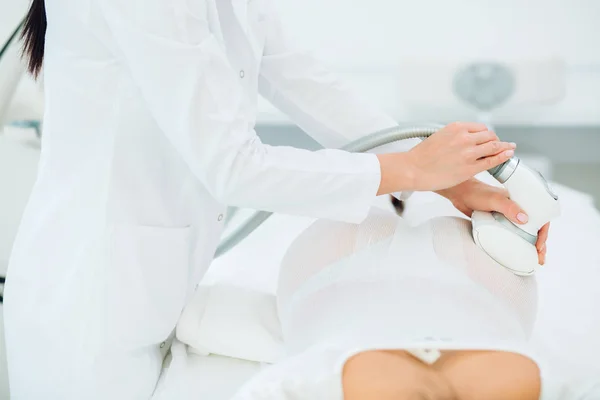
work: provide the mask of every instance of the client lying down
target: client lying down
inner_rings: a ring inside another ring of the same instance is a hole
[[[289,357],[276,365],[267,368],[241,389],[234,399],[389,400],[416,399],[449,400],[534,400],[551,398],[543,377],[544,367],[529,349],[528,342],[536,314],[537,290],[535,277],[518,277],[491,260],[472,241],[469,220],[451,217],[437,218],[417,227],[410,227],[404,220],[389,212],[373,208],[369,217],[360,225],[318,221],[301,234],[291,246],[282,264],[278,293],[278,306]]]

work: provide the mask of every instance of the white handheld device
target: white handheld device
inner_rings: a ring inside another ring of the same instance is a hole
[[[558,196],[553,193],[544,177],[538,172],[528,167],[515,156],[508,161],[489,171],[492,176],[505,186],[509,193],[510,198],[518,204],[527,214],[529,219],[525,225],[517,225],[513,223],[500,213],[475,211],[472,216],[472,225],[473,237],[478,246],[497,262],[518,275],[525,276],[533,274],[539,265],[536,245],[538,232],[542,226],[560,215],[560,208]]]

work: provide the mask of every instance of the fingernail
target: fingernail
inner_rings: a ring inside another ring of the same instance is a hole
[[[512,157],[514,154],[514,150],[509,150],[505,152],[505,156],[510,157]]]
[[[528,216],[526,214],[522,213],[518,213],[517,216],[517,220],[522,223],[527,223],[528,221]]]
[[[515,142],[511,142],[510,145],[514,150],[516,147],[517,146]]]

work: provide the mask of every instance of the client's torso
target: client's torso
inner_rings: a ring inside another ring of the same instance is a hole
[[[524,350],[526,344],[534,309],[523,315],[523,309],[535,307],[535,281],[516,277],[489,259],[471,260],[474,255],[464,254],[464,249],[477,249],[465,232],[468,226],[453,218],[432,221],[416,228],[410,227],[400,219],[376,210],[364,223],[354,227],[324,222],[325,229],[317,224],[299,238],[284,261],[280,281],[279,305],[286,343],[291,353],[296,353],[316,344],[329,343],[354,348],[410,348]],[[311,255],[306,242],[318,236],[319,247]],[[477,274],[487,269],[494,275],[489,284]],[[337,254],[339,258],[319,255],[324,251]],[[469,267],[475,261],[477,265]]]
[[[478,251],[471,238],[468,222],[449,218],[435,220],[417,228],[411,228],[393,214],[375,210],[360,226],[319,220],[296,239],[282,263],[278,294],[278,306],[286,343],[290,356],[285,360],[267,369],[248,384],[235,399],[245,399],[248,394],[271,394],[260,398],[270,399],[395,400],[413,398],[425,398],[439,400],[537,400],[540,392],[540,375],[536,364],[527,357],[527,339],[533,320],[537,295],[534,279],[516,277]],[[428,364],[413,356],[420,351],[439,351],[440,357]]]
[[[481,253],[472,240],[468,221],[446,218],[434,220],[416,228],[407,226],[400,218],[375,209],[363,224],[353,225],[319,221],[297,239],[283,262],[280,279],[279,309],[289,353],[305,360],[305,373],[326,387],[313,369],[318,364],[330,366],[330,391],[341,381],[345,400],[362,399],[402,399],[399,390],[407,395],[428,394],[434,399],[534,400],[540,397],[541,381],[538,366],[529,358],[528,339],[535,315],[537,295],[535,279],[517,277]],[[437,352],[438,356],[428,362],[419,356]],[[374,396],[383,387],[390,390],[388,398],[383,392]]]

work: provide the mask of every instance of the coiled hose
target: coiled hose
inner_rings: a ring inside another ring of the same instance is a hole
[[[433,124],[428,124],[420,126],[401,126],[387,129],[370,134],[348,144],[340,149],[350,152],[366,152],[384,145],[398,141],[417,138],[427,138],[444,126]],[[224,238],[221,241],[215,253],[215,258],[220,257],[238,244],[267,220],[274,213],[265,211],[257,211],[238,227]],[[230,220],[236,209],[232,207],[229,212],[228,220]]]

